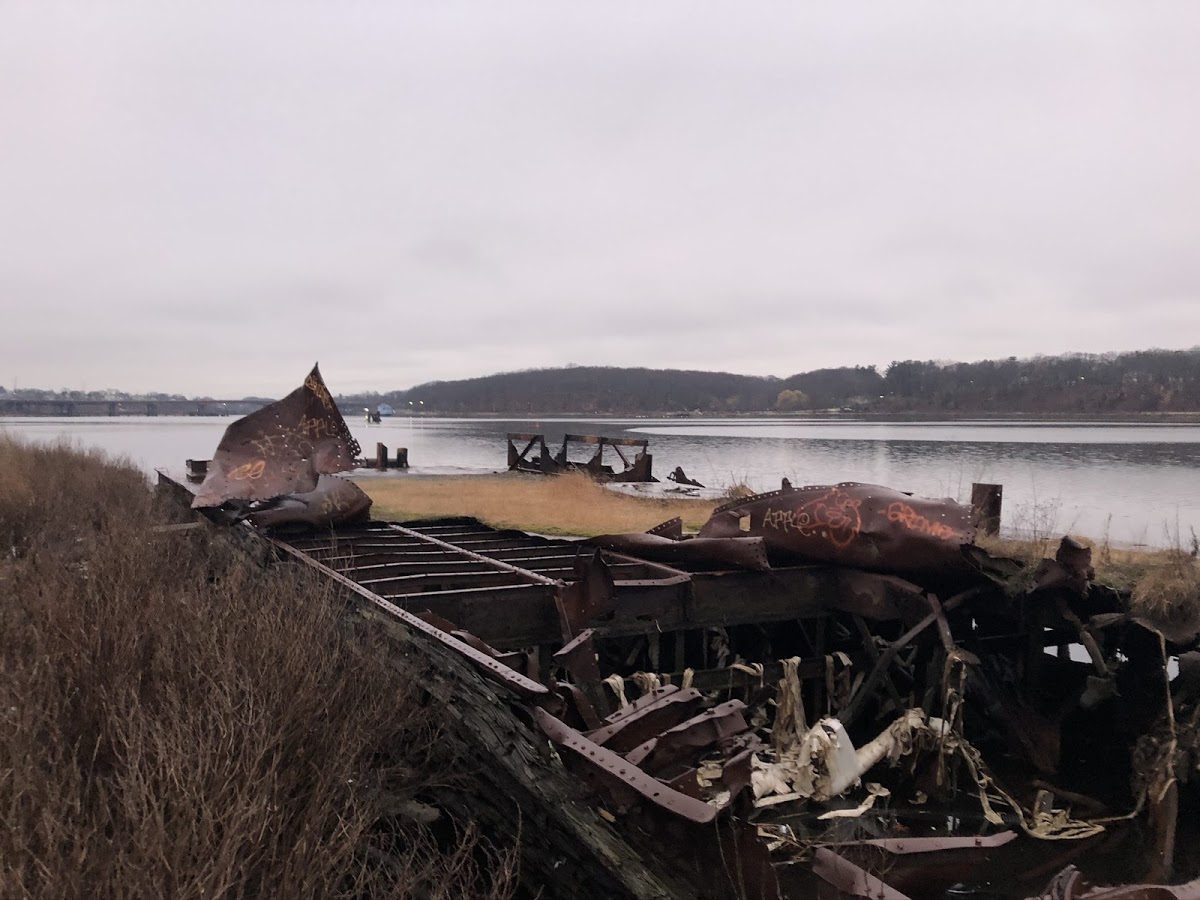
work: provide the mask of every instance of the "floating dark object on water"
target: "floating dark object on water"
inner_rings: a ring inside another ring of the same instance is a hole
[[[681,467],[677,466],[672,472],[667,475],[667,479],[679,484],[704,488],[703,484],[693,479],[689,478]]]
[[[284,398],[234,422],[227,428],[207,469],[207,474],[192,503],[193,508],[216,507],[230,500],[266,500],[287,494],[312,492],[317,488],[319,476],[351,469],[360,450],[315,365],[303,384]]]

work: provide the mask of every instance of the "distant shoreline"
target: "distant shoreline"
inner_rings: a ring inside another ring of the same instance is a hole
[[[384,421],[406,421],[410,419],[471,419],[487,421],[532,421],[543,420],[594,421],[669,420],[686,421],[739,420],[773,420],[783,422],[937,423],[944,422],[1046,423],[1067,425],[1200,424],[1200,410],[1173,412],[1042,413],[1028,412],[865,412],[815,411],[782,413],[773,411],[712,413],[708,412],[682,413],[678,412],[646,413],[584,412],[580,411],[509,413],[474,412],[454,413],[427,411],[411,415],[403,414],[384,417]],[[67,415],[31,412],[22,414],[0,413],[0,421],[34,419],[103,419],[107,420],[165,418],[172,414],[121,413],[116,415]],[[361,420],[361,406],[341,409],[348,422]],[[206,417],[235,418],[236,414],[225,413],[214,415],[185,415],[176,417],[189,418]]]

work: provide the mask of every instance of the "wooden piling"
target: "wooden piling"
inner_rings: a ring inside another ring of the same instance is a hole
[[[382,443],[377,443],[376,452],[376,459],[375,468],[382,470],[388,469],[388,448]]]
[[[1002,498],[1002,484],[974,483],[972,487],[971,500],[971,510],[972,524],[981,532],[988,535],[997,535],[1000,529]]]
[[[408,456],[408,448],[402,447],[397,449],[395,467],[405,469],[409,467]]]

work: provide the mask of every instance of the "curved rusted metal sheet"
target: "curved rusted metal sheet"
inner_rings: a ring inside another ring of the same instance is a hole
[[[962,564],[961,547],[973,543],[975,535],[968,508],[950,500],[932,500],[913,497],[887,487],[849,482],[830,486],[789,487],[731,502],[717,509],[699,533],[700,538],[761,536],[770,551],[783,556],[892,573],[936,572]]]
[[[588,539],[587,544],[606,550],[636,555],[641,558],[669,564],[726,565],[760,571],[770,569],[763,538],[744,536],[724,538],[694,538],[677,540],[651,533],[601,535]]]
[[[287,524],[303,524],[315,527],[321,527],[367,520],[372,503],[371,498],[350,480],[331,475],[320,475],[316,489],[310,492],[298,492],[276,498],[260,508],[252,508],[247,518],[257,527],[272,527]]]
[[[234,422],[227,428],[209,465],[207,475],[196,494],[191,508],[216,507],[229,500],[265,500],[289,494],[315,491],[320,475],[349,470],[361,452],[315,365],[303,385],[280,400]]]

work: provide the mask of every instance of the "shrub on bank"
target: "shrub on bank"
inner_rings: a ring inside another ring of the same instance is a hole
[[[0,897],[504,897],[512,884],[512,857],[482,844],[471,823],[424,825],[423,788],[451,778],[434,713],[416,703],[415,689],[339,627],[338,607],[325,586],[286,566],[264,571],[199,531],[161,528],[169,521],[137,469],[63,447],[31,447],[0,439]]]

